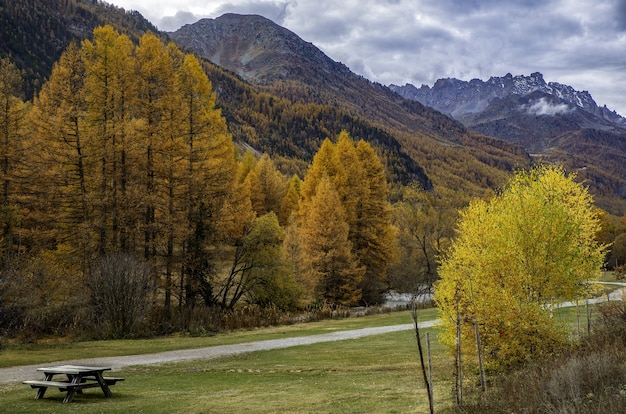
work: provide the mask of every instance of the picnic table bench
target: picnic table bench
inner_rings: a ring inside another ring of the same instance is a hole
[[[91,367],[71,365],[58,366],[38,368],[37,370],[44,373],[44,380],[28,380],[23,383],[37,389],[35,399],[39,399],[43,397],[48,388],[57,388],[61,391],[67,393],[63,400],[64,403],[71,402],[76,394],[81,394],[84,389],[100,387],[106,397],[111,397],[112,393],[109,387],[125,379],[118,377],[104,377],[102,373],[112,369],[109,367]],[[60,381],[53,379],[57,375],[65,375],[65,380]]]

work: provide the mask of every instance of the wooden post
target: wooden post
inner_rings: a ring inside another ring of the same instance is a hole
[[[416,336],[418,347],[423,378],[426,388],[429,400],[430,414],[434,414],[434,403],[433,405],[431,386],[426,370],[423,353],[422,345],[421,341],[421,337],[419,333],[418,319],[418,315],[417,306],[415,300],[413,300],[412,305],[412,310],[411,314],[413,319]]]
[[[431,347],[429,334],[427,331],[426,336],[427,344],[428,366],[429,377],[430,389],[430,402],[431,400],[433,407],[434,405],[434,392],[433,369],[432,364]],[[433,409],[432,413],[433,411],[434,413],[434,407]]]
[[[577,323],[577,330],[579,338],[581,338],[580,321],[580,316],[579,301],[580,300],[576,299],[576,305]]]
[[[472,303],[474,307],[474,325],[475,335],[477,347],[477,354],[478,358],[480,375],[481,385],[482,390],[486,392],[486,378],[483,359],[481,341],[478,326],[477,308],[475,300],[474,300],[472,284],[470,278],[469,282],[471,298]]]
[[[457,330],[456,353],[455,357],[456,369],[456,396],[457,406],[461,409],[463,402],[463,368],[462,364],[461,329],[460,317],[459,308],[459,299],[457,294],[456,303],[456,326]]]
[[[586,305],[587,323],[587,335],[590,335],[591,325],[591,309],[589,305],[589,299],[586,299]]]

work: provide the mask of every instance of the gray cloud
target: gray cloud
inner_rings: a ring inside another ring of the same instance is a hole
[[[265,17],[280,25],[282,25],[292,1],[274,1],[252,0],[245,0],[243,1],[231,2],[221,4],[217,9],[217,14],[220,15],[225,13],[254,14],[260,15]]]
[[[183,26],[187,24],[191,24],[199,20],[199,17],[190,12],[184,11],[179,11],[173,16],[166,16],[162,18],[156,23],[157,27],[161,30],[168,31],[174,31]]]

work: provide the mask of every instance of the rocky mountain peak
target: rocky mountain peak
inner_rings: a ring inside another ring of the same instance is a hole
[[[502,77],[491,77],[486,82],[479,79],[464,81],[452,78],[442,79],[437,80],[432,88],[426,85],[417,88],[412,85],[399,86],[390,85],[391,89],[405,98],[416,100],[426,105],[459,119],[478,113],[486,109],[495,98],[505,98],[512,95],[524,96],[537,91],[553,96],[609,122],[622,126],[626,125],[626,119],[605,107],[599,107],[588,91],[577,91],[573,87],[556,82],[546,82],[543,75],[539,72],[534,72],[528,76],[520,75],[514,76],[509,73]]]

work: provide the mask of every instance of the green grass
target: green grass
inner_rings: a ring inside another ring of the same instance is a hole
[[[79,412],[214,413],[322,413],[326,412],[339,413],[371,412],[382,413],[421,413],[427,411],[427,401],[421,378],[415,336],[412,330],[350,340],[317,344],[270,351],[261,351],[228,358],[153,366],[131,367],[115,373],[127,379],[112,388],[115,397],[106,400],[98,389],[87,390],[70,404],[61,404],[63,394],[52,388],[44,400],[34,400],[34,391],[21,384],[4,387],[0,392],[0,404],[7,413]],[[299,326],[285,327],[281,335],[294,335],[318,333],[362,327],[412,323],[408,311],[392,314],[317,323],[309,327]],[[429,329],[432,344],[437,385],[434,392],[440,397],[438,407],[443,408],[449,400],[450,376],[449,360],[437,342],[435,329]],[[233,336],[246,341],[263,338],[277,334],[275,327],[264,334],[257,332],[243,332]],[[420,319],[430,319],[433,310],[420,313]],[[234,339],[232,334],[221,338]]]
[[[247,413],[428,413],[428,404],[422,380],[414,331],[408,330],[350,340],[317,344],[267,351],[259,351],[232,357],[171,364],[129,367],[113,375],[127,378],[113,387],[114,398],[106,399],[98,389],[87,390],[70,404],[62,404],[63,393],[52,388],[43,400],[34,400],[35,391],[22,384],[3,385],[0,391],[0,404],[3,412],[16,413],[90,412],[99,413]],[[67,344],[54,356],[66,357],[123,354],[122,350],[138,353],[304,335],[365,327],[412,323],[408,311],[388,314],[238,332],[207,338],[166,338],[150,340],[95,342]],[[436,412],[454,412],[451,392],[453,385],[453,361],[437,341],[437,328],[421,329],[421,334],[430,333],[434,370]],[[558,310],[554,315],[572,326],[576,323],[575,308]],[[35,363],[47,349],[40,349],[29,359],[23,355],[24,363]],[[420,312],[420,321],[435,318],[434,309]],[[31,352],[17,348],[2,351],[17,354]],[[468,384],[474,384],[474,378],[468,373]]]

